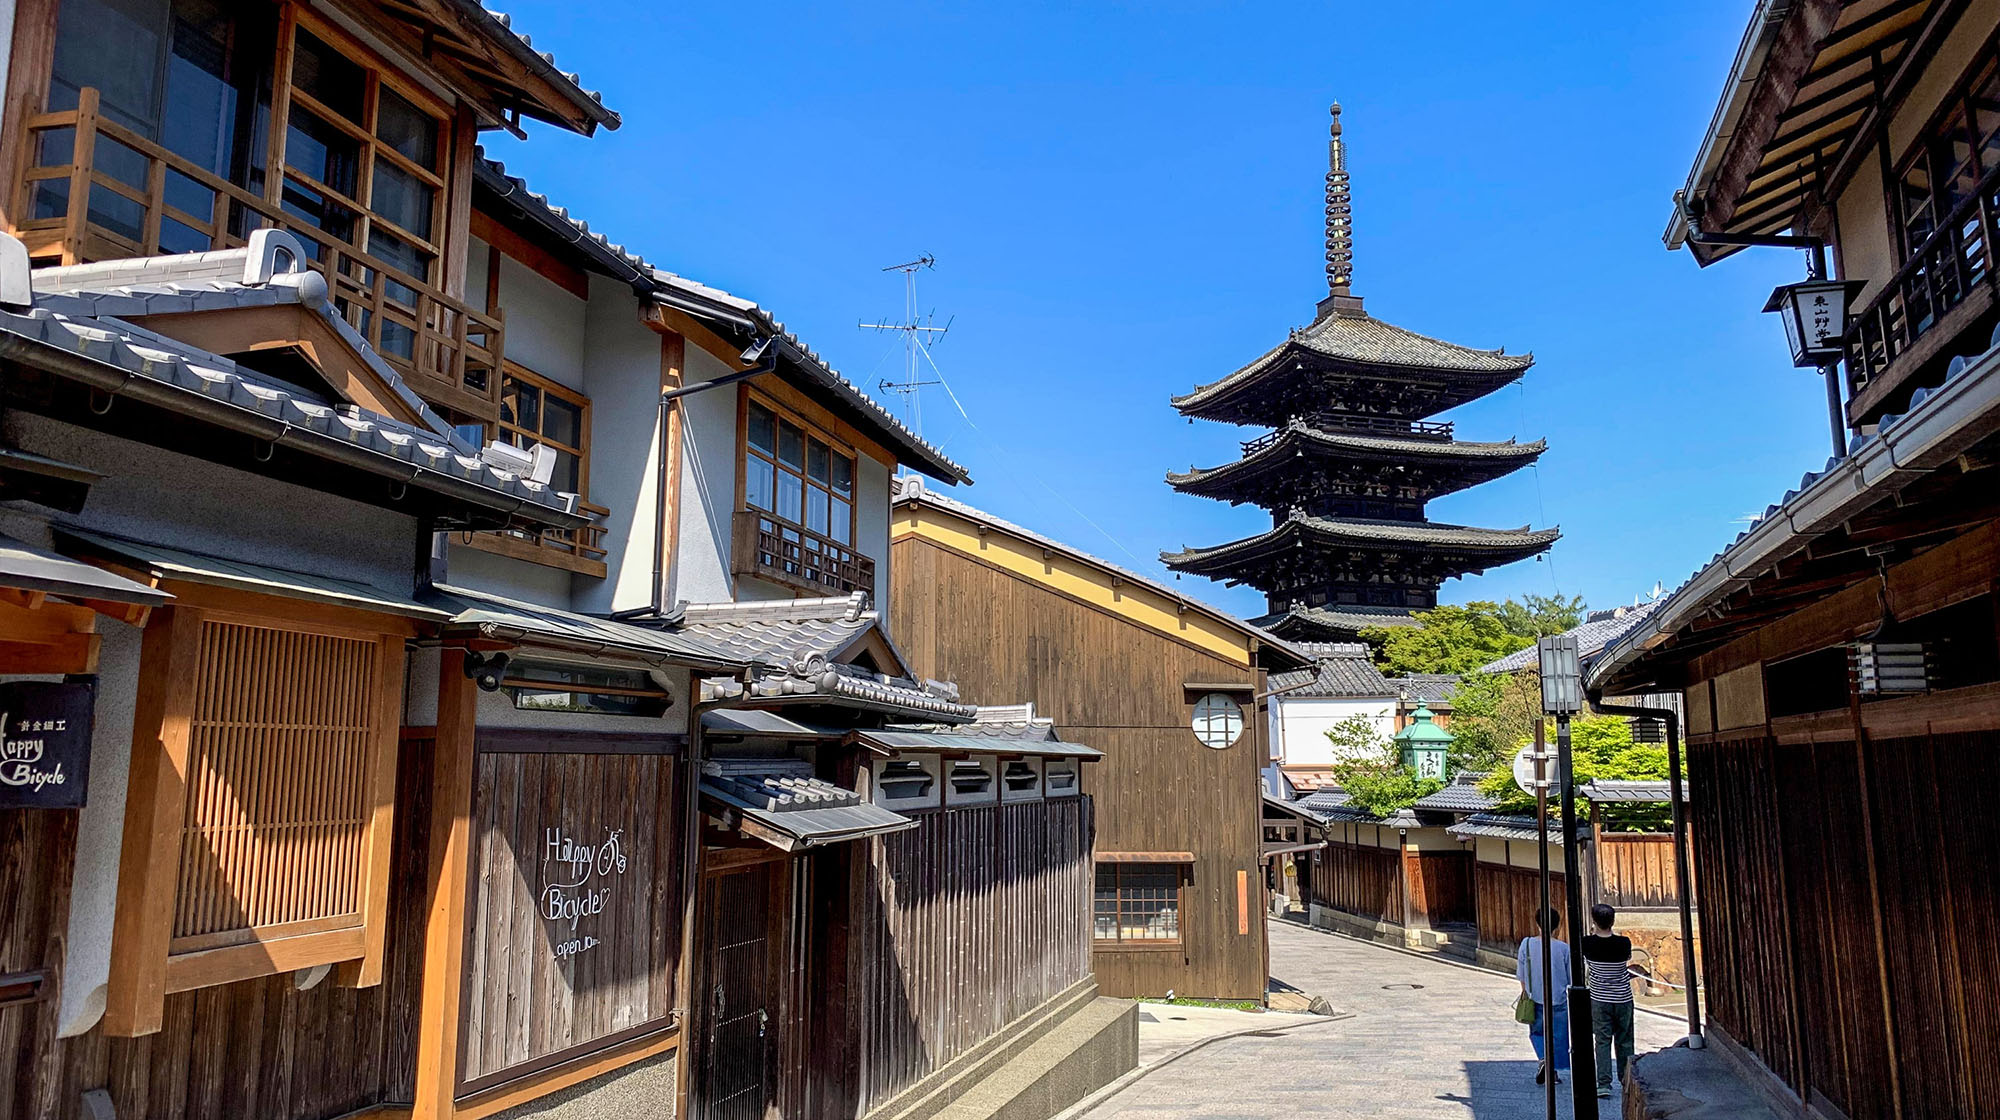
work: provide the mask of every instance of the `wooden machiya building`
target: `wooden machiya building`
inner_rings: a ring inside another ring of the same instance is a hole
[[[893,522],[894,633],[920,674],[954,679],[969,700],[1031,700],[1030,715],[1105,755],[1083,774],[1096,813],[1095,902],[1091,919],[1093,965],[1103,991],[1126,996],[1178,995],[1235,1000],[1263,1000],[1268,972],[1261,771],[1268,763],[1266,672],[1310,666],[1310,657],[1280,639],[1147,579],[945,496],[907,476],[902,481]]]
[[[586,134],[618,118],[478,4],[45,2],[17,6],[5,104],[0,289],[0,937],[0,1116],[79,1118],[486,1117],[564,1101],[592,1116],[928,1116],[1037,1041],[1058,1036],[1097,1079],[1032,1072],[1019,1087],[1052,1110],[1132,1063],[1131,1007],[1099,998],[1090,977],[1091,748],[993,721],[910,669],[872,607],[887,586],[889,475],[898,466],[963,477],[750,302],[642,265],[478,157],[476,133],[537,120]]]
[[[1328,292],[1311,323],[1241,369],[1172,400],[1177,410],[1190,417],[1273,429],[1243,444],[1240,460],[1167,476],[1177,491],[1269,509],[1273,528],[1242,540],[1162,555],[1174,571],[1255,587],[1267,596],[1270,613],[1255,622],[1290,640],[1352,641],[1362,628],[1408,624],[1411,612],[1435,606],[1442,582],[1540,554],[1560,536],[1556,530],[1499,530],[1432,523],[1425,516],[1426,502],[1532,465],[1546,443],[1457,441],[1452,422],[1433,419],[1439,413],[1492,392],[1524,375],[1533,357],[1467,348],[1405,330],[1369,315],[1352,289],[1351,200],[1338,105],[1334,106],[1325,194]]]
[[[1784,1115],[1987,1118],[2000,1116],[2000,1064],[1992,1060],[2000,984],[1991,947],[2000,936],[2000,871],[1991,837],[1991,788],[2000,778],[2000,614],[2000,368],[1993,260],[2000,84],[2000,7],[1990,3],[1806,3],[1762,6],[1748,31],[1688,183],[1677,197],[1667,239],[1707,263],[1738,249],[1742,237],[1787,234],[1825,238],[1851,297],[1842,369],[1845,453],[1814,469],[1594,663],[1588,685],[1608,696],[1680,689],[1685,697],[1691,813],[1710,1039],[1739,1062]],[[1781,349],[1766,376],[1788,377]]]

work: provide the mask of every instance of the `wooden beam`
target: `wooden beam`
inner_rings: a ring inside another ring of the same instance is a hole
[[[0,174],[5,174],[4,186],[0,186],[0,223],[10,230],[17,230],[24,216],[18,209],[25,196],[20,187],[29,157],[26,121],[41,109],[49,81],[56,35],[58,0],[18,0],[15,7],[8,73],[4,91],[4,107],[0,107]]]
[[[470,1096],[456,1106],[453,1115],[456,1120],[478,1120],[679,1047],[682,1031],[675,1027],[615,1046]]]
[[[671,587],[678,555],[680,499],[683,481],[683,409],[673,406],[667,412],[662,446],[659,450],[664,468],[658,503],[657,543],[660,578]],[[686,364],[686,338],[677,332],[661,331],[661,393],[681,387],[684,383]],[[650,589],[666,601],[666,588]]]
[[[473,222],[472,201],[477,124],[474,111],[469,105],[461,104],[457,108],[450,123],[450,165],[446,188],[448,192],[445,224],[444,253],[441,263],[443,288],[446,296],[463,301],[466,295],[466,275],[471,236],[468,232]]]
[[[92,674],[97,673],[101,639],[97,634],[68,634],[43,643],[22,643],[0,642],[0,674]]]
[[[1738,197],[1763,161],[1764,149],[1796,95],[1799,83],[1817,56],[1819,42],[1832,32],[1843,10],[1842,0],[1805,0],[1794,7],[1767,56],[1762,73],[1724,152],[1707,197],[1709,209],[1700,225],[1710,231],[1726,228],[1736,212]]]
[[[677,333],[711,355],[733,372],[751,368],[751,363],[743,361],[740,356],[741,347],[718,335],[704,322],[685,312],[659,304],[643,304],[641,310],[642,323],[655,331]]]
[[[429,838],[426,867],[424,960],[419,1005],[417,1064],[412,1120],[449,1120],[454,1115],[461,1019],[467,885],[470,848],[477,688],[464,672],[465,650],[448,648],[441,651]]]
[[[564,259],[532,238],[504,224],[497,218],[482,210],[471,210],[469,222],[471,236],[479,239],[580,300],[587,300],[589,295],[589,279],[584,269]]]
[[[108,1037],[136,1037],[161,1030],[182,829],[201,623],[201,613],[183,605],[158,609],[143,636],[118,882],[106,1007],[100,1029]]]

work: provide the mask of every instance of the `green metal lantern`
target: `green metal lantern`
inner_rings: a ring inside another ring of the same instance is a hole
[[[1425,706],[1421,706],[1411,715],[1412,722],[1396,733],[1395,737],[1402,765],[1410,769],[1417,777],[1443,780],[1446,776],[1446,759],[1453,736],[1435,723],[1433,713]]]

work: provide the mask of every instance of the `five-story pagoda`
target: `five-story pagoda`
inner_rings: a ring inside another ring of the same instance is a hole
[[[1182,492],[1265,507],[1273,514],[1273,529],[1241,540],[1161,556],[1173,570],[1255,587],[1266,594],[1271,614],[1257,621],[1287,639],[1350,640],[1365,627],[1406,624],[1412,611],[1434,607],[1441,582],[1540,554],[1559,537],[1559,530],[1499,530],[1433,523],[1424,516],[1427,501],[1510,473],[1536,461],[1547,443],[1456,441],[1451,423],[1429,418],[1513,382],[1533,363],[1533,356],[1467,348],[1407,331],[1371,317],[1351,290],[1351,207],[1338,104],[1333,113],[1326,185],[1326,272],[1330,289],[1313,322],[1240,370],[1172,401],[1185,416],[1275,429],[1242,445],[1243,458],[1215,467],[1168,475],[1169,484]]]

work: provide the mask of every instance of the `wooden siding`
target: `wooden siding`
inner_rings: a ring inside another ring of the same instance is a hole
[[[82,1120],[82,1094],[89,1089],[108,1088],[118,1116],[166,1120],[324,1120],[388,1101],[409,1101],[414,1090],[415,1010],[422,960],[423,861],[418,858],[397,858],[390,883],[386,956],[381,985],[367,988],[342,987],[332,976],[301,992],[290,973],[168,995],[162,1032],[138,1038],[106,1038],[98,1028],[72,1039],[54,1039],[54,1003],[0,1010],[0,1043],[18,1056],[12,1078],[0,1078],[0,1116]],[[32,825],[0,813],[0,886],[12,886],[8,876],[21,876],[22,887],[0,900],[0,965],[11,968],[22,930],[58,943],[64,928],[74,831],[56,818],[73,814],[42,812]],[[405,739],[399,754],[394,842],[397,853],[422,852],[427,841],[430,740]],[[34,863],[16,864],[10,858],[33,847]],[[17,908],[33,900],[46,909]]]
[[[1260,782],[1264,722],[1248,707],[1242,739],[1223,751],[1202,747],[1191,731],[1193,697],[1183,686],[1188,683],[1257,685],[1254,671],[1031,580],[920,538],[906,536],[892,545],[892,633],[918,675],[956,681],[968,702],[986,704],[1033,702],[1039,715],[1053,718],[1063,736],[1105,752],[1104,760],[1083,766],[1084,788],[1096,801],[1098,849],[1106,851],[1188,851],[1196,856],[1183,894],[1182,951],[1100,949],[1093,955],[1098,981],[1107,994],[1125,996],[1179,994],[1215,998],[1262,999],[1266,982],[1263,898],[1252,890],[1239,911],[1237,875],[1262,883]]]
[[[2000,1067],[1990,1060],[1991,1040],[2000,1030],[2000,968],[1991,949],[2000,937],[2000,859],[1992,848],[1984,792],[2000,781],[2000,733],[1978,732],[1879,740],[1782,744],[1764,735],[1694,745],[1689,754],[1691,780],[1703,794],[1692,803],[1697,877],[1703,901],[1703,951],[1712,1020],[1797,1093],[1851,1116],[2000,1118]]]
[[[1404,869],[1408,879],[1411,910],[1431,927],[1474,923],[1476,918],[1473,876],[1474,855],[1470,852],[1435,851],[1427,852],[1411,851],[1403,856]]]
[[[1404,920],[1404,899],[1399,863],[1400,857],[1397,849],[1347,844],[1335,841],[1316,854],[1310,878],[1310,898],[1314,904],[1371,920],[1400,925]]]
[[[668,1023],[674,1003],[673,979],[679,952],[679,782],[674,758],[668,755],[482,751],[475,763],[472,889],[468,900],[464,1022],[460,1052],[460,1090],[475,1089],[570,1053]],[[551,845],[588,845],[588,867],[568,863]],[[584,912],[548,916],[552,900],[559,908],[578,903]]]
[[[855,899],[848,932],[860,1078],[857,1116],[872,1110],[1090,974],[1090,929],[1092,804],[1087,797],[918,812],[919,827],[868,841],[869,855]]]
[[[1540,899],[1539,870],[1508,867],[1481,861],[1476,866],[1474,874],[1479,943],[1482,948],[1510,955],[1516,952],[1520,941],[1539,932],[1536,915]],[[1561,910],[1567,880],[1561,872],[1552,868],[1550,879],[1550,906]]]
[[[1657,833],[1600,833],[1590,849],[1586,882],[1591,886],[1593,903],[1604,902],[1621,909],[1675,909],[1679,898],[1671,834]]]

